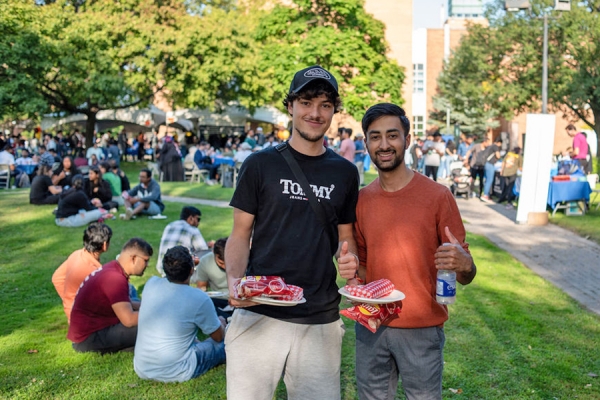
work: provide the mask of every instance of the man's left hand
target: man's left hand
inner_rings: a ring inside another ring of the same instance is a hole
[[[438,270],[452,270],[458,272],[468,272],[472,270],[473,259],[470,254],[465,251],[459,242],[450,231],[448,227],[445,227],[445,233],[450,241],[449,243],[438,247],[435,253],[435,265]]]

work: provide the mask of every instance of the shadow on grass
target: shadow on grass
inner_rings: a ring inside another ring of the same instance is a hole
[[[44,312],[55,309],[62,310],[61,302],[51,282],[52,275],[58,266],[74,251],[82,247],[82,240],[85,227],[73,228],[62,228],[55,225],[52,211],[55,206],[33,206],[28,204],[28,191],[6,196],[0,195],[0,209],[5,210],[0,215],[0,236],[2,240],[3,259],[0,271],[0,300],[3,305],[3,312],[8,316],[0,326],[0,335],[7,335],[37,320]],[[184,204],[176,203],[168,203],[164,214],[169,217],[165,220],[152,220],[142,217],[134,221],[110,220],[106,222],[113,229],[113,234],[108,252],[102,255],[101,262],[105,263],[115,258],[123,244],[132,237],[137,236],[144,238],[153,246],[154,252],[144,277],[132,277],[131,281],[136,287],[144,283],[151,276],[156,274],[155,266],[163,229],[170,222],[177,220]],[[228,236],[231,228],[232,210],[209,207],[201,207],[204,212],[200,228],[207,240]]]

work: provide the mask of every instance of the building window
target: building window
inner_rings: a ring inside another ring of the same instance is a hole
[[[413,64],[413,93],[424,93],[424,65],[422,64]]]
[[[424,120],[424,116],[413,116],[413,137],[419,137],[424,136],[425,131]]]

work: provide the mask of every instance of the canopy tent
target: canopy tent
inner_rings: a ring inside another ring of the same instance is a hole
[[[96,130],[101,131],[119,126],[123,126],[127,130],[151,129],[157,126],[167,118],[165,112],[152,105],[150,107],[141,109],[132,107],[131,108],[112,110],[103,110],[97,113]],[[84,129],[87,120],[87,116],[83,114],[75,114],[62,118],[56,118],[51,116],[47,116],[42,119],[41,126],[43,130],[47,130],[57,127],[66,127]]]
[[[267,123],[286,127],[290,119],[288,115],[282,113],[274,107],[269,106],[257,108],[252,115],[244,108],[231,103],[223,113],[216,113],[206,109],[185,109],[173,111],[174,121],[169,121],[169,126],[185,131],[193,131],[196,126],[243,126],[248,122]],[[96,130],[101,131],[119,126],[123,126],[126,130],[155,129],[162,125],[166,125],[167,113],[152,105],[148,108],[132,108],[100,111],[97,115]],[[50,116],[43,117],[41,126],[44,131],[58,127],[65,127],[84,129],[86,124],[87,116],[83,114],[76,114],[61,118]]]
[[[194,121],[197,126],[243,126],[248,122],[265,123],[282,126],[287,126],[290,120],[289,116],[284,114],[274,107],[270,106],[258,107],[252,115],[246,108],[235,105],[235,103],[230,103],[222,113],[216,113],[206,109],[187,109],[177,110],[173,112],[176,117]]]

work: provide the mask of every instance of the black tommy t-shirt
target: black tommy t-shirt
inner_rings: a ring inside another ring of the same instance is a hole
[[[303,287],[306,303],[291,307],[282,307],[261,305],[250,307],[250,311],[295,323],[310,324],[321,324],[333,322],[339,319],[339,296],[336,281],[337,274],[333,259],[337,246],[337,224],[352,224],[356,218],[355,210],[358,194],[358,172],[355,165],[328,149],[321,156],[311,157],[298,153],[288,146],[328,216],[334,225],[335,240],[332,244],[324,227],[318,218],[285,160],[274,146],[250,155],[241,167],[237,187],[229,205],[256,216],[247,275],[267,275],[284,277],[286,283]]]

